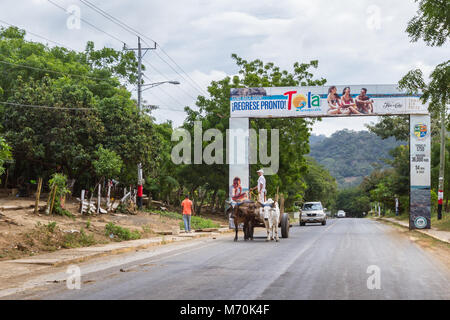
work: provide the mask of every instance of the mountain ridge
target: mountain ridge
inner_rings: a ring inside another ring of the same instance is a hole
[[[389,166],[382,159],[392,159],[388,151],[406,142],[398,141],[393,137],[383,140],[375,134],[365,130],[359,131],[355,131],[347,129],[343,129],[334,133],[329,137],[312,134],[310,138],[310,152],[309,156],[313,157],[316,161],[327,169],[333,177],[337,180],[339,188],[343,188],[356,186],[362,181],[363,177],[368,175],[378,166],[385,167]]]

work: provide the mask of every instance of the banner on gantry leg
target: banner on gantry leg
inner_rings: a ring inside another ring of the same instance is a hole
[[[409,225],[410,229],[429,229],[431,226],[430,222],[431,216],[431,175],[430,171],[431,137],[431,123],[429,115],[410,115],[410,180],[410,218]]]

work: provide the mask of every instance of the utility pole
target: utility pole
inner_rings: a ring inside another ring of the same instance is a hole
[[[137,51],[138,65],[138,81],[137,86],[138,104],[138,108],[139,116],[141,115],[142,107],[142,91],[167,83],[174,84],[176,85],[181,84],[177,81],[162,81],[154,83],[146,84],[142,84],[142,60],[147,52],[150,50],[156,50],[156,42],[154,42],[154,46],[149,48],[142,48],[141,43],[141,39],[138,35],[138,48],[128,48],[124,45],[123,51]],[[143,181],[142,166],[140,162],[138,165],[138,173],[137,204],[139,209],[143,208],[142,207],[143,187]],[[144,90],[143,87],[147,87]]]
[[[442,220],[442,211],[444,195],[444,187],[445,165],[445,158],[446,136],[446,125],[445,121],[446,117],[446,106],[444,103],[443,108],[441,115],[441,119],[440,146],[440,161],[439,174],[438,197],[438,220]]]
[[[138,35],[138,48],[127,48],[124,44],[124,50],[127,51],[132,50],[137,51],[138,63],[138,81],[137,85],[138,103],[138,110],[139,116],[141,115],[142,105],[142,60],[146,53],[150,50],[156,50],[156,42],[154,43],[154,47],[150,48],[142,48],[141,43],[141,39]],[[137,201],[138,209],[142,208],[143,185],[142,166],[140,162],[138,165],[137,197]],[[144,50],[144,53],[141,52]]]
[[[138,110],[140,114],[142,107],[142,60],[147,52],[149,51],[147,50],[155,50],[156,48],[156,42],[154,43],[154,47],[146,48],[142,48],[141,43],[141,39],[138,35],[138,47],[136,48],[126,48],[125,44],[124,46],[124,50],[127,51],[137,51],[138,65],[138,81],[137,85],[138,103]],[[141,52],[144,51],[143,53]]]
[[[141,89],[142,89],[141,85],[142,81],[142,50],[141,45],[140,38],[138,35],[138,91],[138,110],[140,115],[141,109],[141,98],[142,94]]]

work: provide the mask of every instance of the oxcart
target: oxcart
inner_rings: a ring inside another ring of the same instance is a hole
[[[289,238],[290,223],[289,214],[284,212],[284,204],[283,198],[281,198],[280,215],[279,219],[278,226],[281,230],[281,238]],[[265,226],[263,215],[257,214],[253,221],[253,227],[260,227],[265,228]],[[231,207],[231,202],[227,201],[225,208],[225,211],[228,215],[229,221],[229,229],[235,229],[234,221],[229,210],[227,210]],[[244,200],[244,202],[258,202],[255,200]],[[243,229],[243,223],[238,226],[239,229]],[[250,198],[256,199],[255,195],[250,195]],[[278,201],[275,201],[271,206],[275,206]],[[269,204],[262,204],[264,210],[264,206]]]

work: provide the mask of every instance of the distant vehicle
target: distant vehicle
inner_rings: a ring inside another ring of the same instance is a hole
[[[338,210],[337,215],[338,218],[345,218],[346,216],[346,215],[345,211],[341,210]]]
[[[326,222],[327,216],[325,212],[326,208],[323,208],[321,202],[307,202],[303,204],[303,206],[302,211],[300,217],[300,226],[305,226],[306,223],[321,223],[322,225],[326,225]]]

